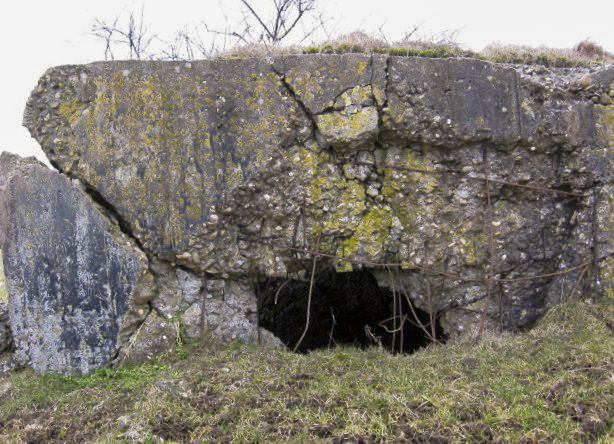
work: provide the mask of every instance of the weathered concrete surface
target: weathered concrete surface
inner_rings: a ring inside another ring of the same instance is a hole
[[[234,325],[227,335],[222,327],[213,327],[220,337],[253,337],[255,295],[249,290],[250,280],[304,270],[311,256],[270,245],[293,246],[364,261],[403,263],[401,276],[411,298],[422,309],[431,306],[440,313],[448,335],[474,329],[484,308],[485,286],[469,279],[486,277],[492,262],[498,280],[556,273],[588,262],[590,268],[563,275],[497,284],[489,314],[490,326],[515,330],[527,327],[545,311],[548,304],[570,297],[571,291],[591,297],[613,294],[612,195],[614,140],[614,108],[601,97],[614,97],[614,69],[553,69],[497,65],[469,59],[433,59],[356,55],[320,55],[188,63],[170,62],[117,62],[52,68],[42,77],[27,106],[23,121],[61,172],[81,180],[149,257],[154,293],[148,300],[158,318],[188,323],[187,335],[198,335],[208,314],[222,326]],[[510,186],[505,182],[536,185],[574,193],[565,195]],[[335,258],[322,258],[318,264],[348,271],[353,265]],[[491,177],[492,238],[484,175]],[[414,266],[425,266],[470,280],[423,273]],[[373,269],[381,285],[389,285],[387,270]],[[142,328],[166,331],[154,317]],[[213,282],[223,282],[225,290],[208,291]],[[428,289],[437,291],[429,305]],[[141,348],[157,352],[156,343]]]
[[[0,248],[5,242],[5,237],[8,215],[8,195],[6,191],[10,180],[18,170],[17,167],[21,165],[32,164],[42,165],[43,164],[33,157],[26,158],[24,159],[17,155],[6,152],[2,152],[0,155]]]
[[[383,110],[383,123],[390,135],[383,135],[390,140],[426,143],[450,148],[472,142],[486,141],[498,144],[516,144],[522,135],[517,76],[516,70],[475,60],[458,59],[454,60],[419,58],[391,58],[388,68],[389,86],[387,93],[387,102]]]
[[[138,291],[139,280],[147,270],[147,257],[135,248],[131,241],[111,232],[118,231],[95,207],[89,199],[64,176],[43,166],[31,164],[18,166],[7,188],[9,215],[5,242],[2,246],[9,294],[9,309],[17,360],[41,372],[86,373],[109,362],[117,352],[119,332],[145,318],[146,309],[130,310],[133,298]]]
[[[30,160],[12,156],[0,173],[7,210],[2,248],[9,292],[9,311],[0,306],[0,352],[11,344],[8,314],[14,339],[16,364],[30,366],[37,371],[71,374],[86,374],[102,366],[118,363],[139,362],[171,349],[181,341],[180,330],[185,328],[190,339],[197,339],[205,332],[228,339],[260,340],[266,344],[280,346],[280,342],[269,333],[258,334],[257,321],[254,317],[256,301],[253,291],[237,290],[220,280],[222,289],[213,295],[202,291],[203,281],[195,275],[155,259],[150,262],[134,240],[122,232],[113,212],[97,204],[79,183]],[[198,309],[197,318],[191,318],[183,313],[190,309]],[[201,319],[210,319],[204,326]]]
[[[12,344],[12,335],[10,327],[8,310],[8,306],[7,302],[0,300],[0,354],[4,351],[9,349]]]
[[[42,79],[26,110],[25,121],[41,144],[50,148],[52,161],[63,171],[81,178],[114,206],[146,249],[170,260],[188,251],[191,241],[206,233],[206,224],[216,220],[212,207],[222,205],[232,190],[265,165],[273,155],[279,155],[291,145],[312,135],[311,123],[264,60],[253,60],[182,63],[97,63],[85,66],[69,66],[50,70]],[[38,126],[45,120],[49,125]]]

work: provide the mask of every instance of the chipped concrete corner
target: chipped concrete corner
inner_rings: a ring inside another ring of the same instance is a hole
[[[614,297],[612,158],[614,151],[614,106],[602,104],[601,95],[613,95],[614,68],[568,69],[498,65],[470,59],[436,59],[349,54],[183,62],[114,62],[52,68],[43,75],[28,102],[23,121],[59,172],[49,171],[38,165],[21,165],[5,192],[9,213],[3,250],[9,290],[11,319],[17,357],[40,372],[86,373],[109,363],[139,362],[172,348],[182,336],[194,339],[207,332],[229,340],[258,340],[280,347],[281,342],[259,327],[255,283],[265,277],[282,276],[309,268],[310,250],[328,254],[318,264],[342,271],[368,267],[382,286],[390,285],[388,272],[376,263],[401,263],[400,274],[410,298],[419,308],[428,309],[427,290],[437,288],[433,305],[448,335],[463,334],[475,328],[484,309],[486,289],[479,279],[487,275],[492,264],[498,284],[487,314],[490,327],[516,330],[528,327],[551,305],[575,295]],[[485,180],[487,174],[492,212],[488,210]]]

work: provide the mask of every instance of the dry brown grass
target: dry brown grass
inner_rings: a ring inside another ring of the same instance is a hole
[[[585,39],[585,41],[579,43],[573,48],[551,48],[543,46],[539,47],[534,47],[511,45],[492,44],[483,49],[482,54],[489,60],[501,63],[530,64],[537,64],[552,67],[566,67],[587,66],[595,63],[599,64],[610,63],[614,63],[614,55],[604,50],[598,45]]]
[[[240,46],[218,53],[215,57],[225,59],[288,55],[311,54],[334,54],[357,53],[371,54],[376,53],[401,56],[446,57],[469,57],[480,58],[479,54],[462,48],[454,43],[449,41],[442,42],[406,39],[390,43],[385,40],[360,31],[355,31],[320,43],[313,46],[284,46],[278,45],[274,46],[259,44],[252,44]]]
[[[457,44],[450,38],[435,40],[418,40],[410,38],[392,42],[360,31],[355,31],[312,46],[269,46],[261,44],[253,44],[240,46],[218,53],[215,57],[224,59],[306,54],[341,54],[352,53],[375,54],[386,54],[405,57],[412,56],[435,58],[445,58],[460,57],[473,58],[500,63],[539,65],[550,67],[584,67],[596,64],[605,64],[614,63],[614,54],[608,52],[596,43],[586,40],[579,43],[572,48],[533,47],[512,45],[492,44],[480,52],[468,50]]]

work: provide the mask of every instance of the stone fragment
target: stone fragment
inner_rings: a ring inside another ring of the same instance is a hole
[[[379,132],[378,121],[378,113],[375,107],[367,107],[346,116],[338,111],[316,115],[316,122],[319,129],[326,139],[329,144],[339,152],[344,152],[351,151],[368,146],[376,139]]]
[[[311,114],[316,115],[324,112],[328,109],[332,108],[339,97],[346,92],[358,86],[363,86],[371,85],[372,71],[369,56],[360,54],[328,55],[323,54],[309,57],[295,56],[278,57],[273,60],[272,67],[284,80],[289,86],[297,98]]]
[[[178,321],[167,320],[160,316],[156,311],[152,311],[140,326],[126,346],[122,347],[117,358],[118,365],[122,365],[134,363],[142,363],[170,350],[178,343],[179,339],[180,330]]]

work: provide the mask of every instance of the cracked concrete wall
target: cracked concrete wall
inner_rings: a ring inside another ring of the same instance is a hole
[[[62,174],[80,180],[89,196],[148,257],[152,292],[146,298],[154,313],[123,340],[119,359],[144,358],[171,346],[175,321],[183,319],[189,335],[197,336],[207,323],[221,337],[254,337],[255,298],[252,282],[264,276],[282,276],[308,268],[309,255],[278,246],[314,250],[363,262],[403,262],[401,276],[412,300],[421,308],[439,310],[447,334],[460,334],[476,326],[486,293],[485,285],[470,280],[486,276],[492,260],[497,278],[505,280],[558,272],[587,262],[591,268],[535,280],[500,281],[489,314],[489,325],[513,330],[530,326],[547,308],[578,288],[587,296],[612,295],[612,156],[614,147],[613,68],[569,69],[498,65],[470,59],[436,59],[349,54],[190,62],[114,62],[52,68],[42,77],[27,104],[24,123]],[[488,169],[495,256],[490,258],[490,221],[483,179]],[[333,266],[342,272],[362,265],[329,257],[321,259],[320,266]],[[570,193],[558,194],[515,187],[508,183],[533,184]],[[425,266],[467,279],[424,274],[416,266]],[[383,286],[389,285],[387,271],[367,264]],[[169,343],[150,344],[156,326]],[[437,290],[428,304],[428,288]]]

